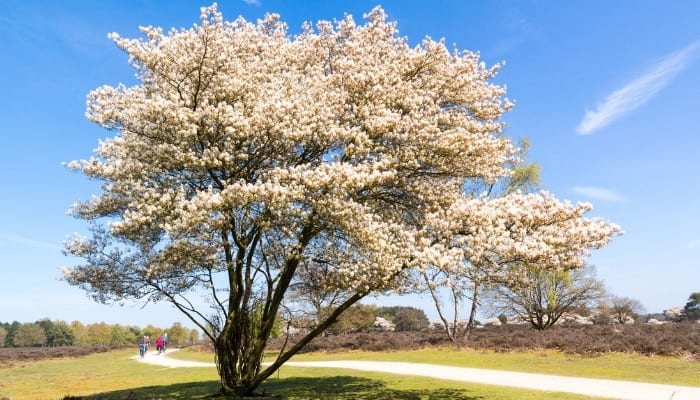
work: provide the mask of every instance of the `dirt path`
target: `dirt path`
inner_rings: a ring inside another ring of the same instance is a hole
[[[170,368],[187,367],[214,367],[213,363],[179,360],[168,357],[166,355],[179,350],[177,349],[167,349],[164,353],[158,354],[158,352],[153,350],[148,351],[143,358],[138,355],[131,357],[137,361],[151,364]]]
[[[538,374],[491,370],[413,363],[366,361],[318,361],[316,362],[288,362],[284,365],[298,367],[319,367],[381,372],[405,375],[424,376],[433,378],[539,390],[553,392],[562,392],[617,399],[640,400],[700,400],[700,387],[692,387],[598,379],[567,377]],[[166,353],[159,355],[151,350],[144,358],[133,357],[138,361],[166,367],[213,367],[212,363],[176,360],[166,356],[177,349],[169,349]]]

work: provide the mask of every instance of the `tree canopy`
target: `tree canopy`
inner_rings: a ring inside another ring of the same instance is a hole
[[[92,158],[69,163],[69,167],[103,183],[99,195],[73,206],[73,216],[90,222],[90,236],[77,236],[65,244],[67,252],[86,261],[65,269],[65,280],[88,291],[99,302],[169,301],[200,327],[214,343],[222,392],[249,395],[285,361],[340,317],[342,312],[369,294],[403,287],[412,273],[423,267],[461,268],[464,254],[479,257],[493,252],[573,266],[584,250],[601,246],[620,230],[616,225],[579,216],[588,206],[563,205],[550,196],[510,196],[491,206],[487,200],[465,197],[466,184],[476,179],[492,182],[509,175],[518,150],[502,132],[501,115],[511,107],[503,87],[490,83],[501,65],[487,67],[475,52],[448,50],[443,42],[427,38],[412,48],[378,6],[359,24],[349,15],[338,21],[304,25],[302,32],[292,37],[278,15],[271,14],[254,24],[240,18],[228,23],[214,6],[202,9],[201,24],[165,33],[159,27],[142,27],[143,38],[110,37],[128,56],[140,82],[134,86],[102,86],[88,96],[87,118],[115,134],[99,143]],[[262,356],[286,295],[303,265],[306,274],[321,276],[325,287],[337,288],[342,297],[314,328],[282,350],[274,362],[262,366]],[[561,210],[567,211],[568,225],[537,226],[540,214],[559,220]],[[576,241],[561,242],[561,228]],[[510,216],[528,223],[511,225]],[[196,299],[204,293],[206,304]]]

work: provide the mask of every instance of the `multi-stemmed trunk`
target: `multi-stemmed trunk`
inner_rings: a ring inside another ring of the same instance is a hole
[[[303,347],[337,320],[341,313],[364,297],[367,293],[355,293],[347,299],[313,329],[296,342],[288,349],[283,349],[274,361],[262,369],[262,365],[265,349],[269,333],[265,329],[254,332],[244,326],[254,326],[243,323],[236,323],[245,318],[232,319],[223,328],[215,342],[216,365],[220,376],[222,394],[234,394],[242,397],[254,395],[256,389],[270,376]],[[266,325],[264,320],[262,325]]]

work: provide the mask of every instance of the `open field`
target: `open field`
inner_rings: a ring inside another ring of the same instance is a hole
[[[358,351],[304,353],[293,357],[291,361],[325,361],[350,360],[394,361],[510,371],[515,371],[565,376],[621,380],[640,382],[694,386],[700,387],[700,361],[691,359],[667,356],[649,356],[619,353],[611,353],[595,356],[572,355],[552,350],[513,352],[496,352],[485,350],[440,348],[403,351],[374,352]],[[170,356],[177,359],[213,362],[213,355],[207,352],[197,351],[193,349],[185,349]]]
[[[700,387],[700,362],[698,347],[700,343],[700,325],[679,324],[665,327],[613,327],[563,328],[541,333],[522,327],[501,327],[480,329],[466,346],[453,346],[434,333],[366,333],[320,338],[291,361],[365,360],[370,361],[395,361],[594,378],[599,378]],[[0,349],[0,400],[45,399],[133,400],[150,399],[199,399],[216,392],[218,387],[216,368],[166,368],[135,362],[136,349],[112,350],[105,348],[58,348]],[[288,399],[328,398],[379,399],[480,399],[583,399],[588,397],[558,393],[548,393],[392,374],[324,368],[286,366],[260,389]],[[172,357],[197,361],[213,362],[213,353],[205,347],[189,348],[175,353]],[[272,349],[267,355],[274,357]]]
[[[14,400],[31,399],[139,400],[144,399],[202,399],[218,390],[218,382],[215,368],[179,368],[169,369],[136,362],[131,358],[134,354],[134,350],[121,350],[105,353],[100,353],[82,357],[21,362],[0,370],[0,397]],[[447,381],[438,381],[429,378],[409,377],[367,372],[352,372],[323,368],[299,368],[285,367],[262,387],[261,391],[276,394],[277,398],[300,399],[320,398],[385,399],[427,399],[442,400],[455,399],[470,400],[563,399],[567,400],[586,399],[590,397],[565,394],[512,389]]]
[[[218,383],[215,368],[180,368],[170,369],[134,362],[135,351],[131,349],[68,358],[15,362],[0,369],[0,399],[61,399],[67,396],[93,400],[177,399],[202,398],[217,391]],[[293,361],[344,360],[403,361],[558,374],[577,376],[620,379],[694,386],[700,386],[700,374],[698,361],[671,357],[652,357],[616,353],[592,357],[574,356],[555,351],[501,353],[479,350],[456,350],[445,348],[407,351],[312,353],[296,356]],[[381,398],[406,399],[560,399],[584,399],[589,397],[557,393],[549,393],[388,374],[321,368],[284,367],[260,389],[264,392],[291,399],[328,398],[376,399]],[[211,353],[185,349],[176,353],[177,358],[210,362],[214,359]]]

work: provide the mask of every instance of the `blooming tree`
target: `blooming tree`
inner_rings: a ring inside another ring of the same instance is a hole
[[[523,194],[517,191],[500,197],[463,198],[454,202],[452,206],[435,214],[429,214],[427,221],[429,236],[434,238],[434,245],[425,249],[433,258],[419,268],[431,294],[436,298],[436,288],[445,287],[456,297],[466,290],[471,290],[475,301],[480,284],[501,285],[519,293],[531,289],[533,269],[555,274],[582,267],[590,249],[600,248],[621,232],[619,226],[598,218],[585,218],[584,214],[593,208],[589,203],[572,204],[568,202],[561,202],[545,191]],[[456,319],[450,324],[438,306],[438,311],[450,339],[455,340],[468,331],[469,326],[463,327],[461,332]],[[475,302],[472,306],[472,319],[475,308]]]
[[[483,285],[498,283],[498,277],[505,275],[501,266],[504,261],[474,260],[465,256],[457,259],[454,268],[445,268],[433,265],[424,266],[414,278],[417,282],[414,290],[430,294],[444,330],[450,340],[468,339],[476,320],[476,314]],[[514,194],[521,191],[534,192],[539,185],[539,167],[536,163],[526,164],[519,160],[510,166],[511,174],[492,183],[479,178],[471,180],[465,185],[465,193],[468,198],[492,199]],[[465,227],[458,225],[454,225],[447,231],[450,237],[457,236]],[[460,318],[469,300],[471,304],[468,320],[464,323]],[[521,141],[520,146],[522,156],[529,146],[529,141]]]
[[[306,24],[299,35],[291,36],[277,14],[252,24],[241,18],[227,23],[214,6],[202,9],[201,25],[167,32],[155,27],[142,28],[144,38],[128,39],[112,34],[113,41],[127,53],[140,81],[136,86],[102,86],[88,95],[87,118],[115,133],[99,144],[92,159],[70,162],[69,167],[103,183],[100,194],[71,208],[74,215],[91,223],[91,235],[69,239],[65,251],[86,261],[65,270],[65,280],[88,291],[97,301],[108,303],[133,299],[170,302],[203,330],[214,344],[222,392],[248,395],[303,346],[338,319],[340,314],[368,294],[399,287],[412,270],[434,260],[436,245],[425,230],[439,218],[465,218],[476,210],[474,223],[481,224],[481,203],[464,200],[463,185],[469,179],[492,181],[507,175],[517,149],[502,133],[501,116],[510,106],[503,87],[489,83],[499,67],[486,67],[473,52],[449,51],[441,41],[426,39],[412,48],[378,7],[371,11],[359,25],[349,15],[340,21]],[[261,360],[282,304],[302,264],[306,275],[318,268],[327,287],[340,290],[345,296],[314,327],[281,351],[275,361],[263,367]],[[196,298],[205,293],[211,308],[201,307]],[[472,235],[486,235],[476,224]]]

